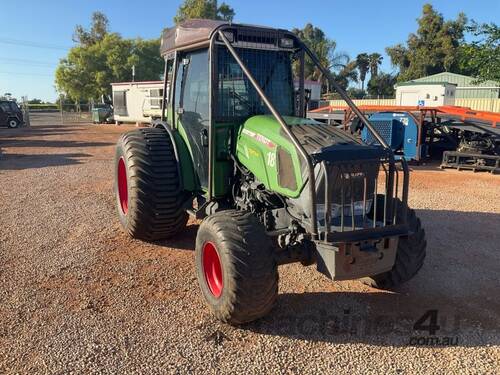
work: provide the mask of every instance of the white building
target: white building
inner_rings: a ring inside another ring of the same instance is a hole
[[[310,100],[317,101],[319,101],[321,96],[321,83],[316,81],[309,80],[305,80],[304,82],[304,86],[305,90],[309,90],[310,92]],[[296,90],[300,89],[299,88],[299,81],[294,81],[294,85]]]
[[[163,93],[163,81],[145,81],[143,82],[130,82],[112,83],[113,106],[114,112],[114,119],[116,123],[128,122],[135,123],[146,123],[151,122],[151,115],[154,113],[160,113],[161,109]]]
[[[411,81],[409,82],[401,83],[396,86],[396,105],[403,106],[418,106],[433,107],[451,105],[451,106],[455,105],[456,84],[444,82],[421,82]]]

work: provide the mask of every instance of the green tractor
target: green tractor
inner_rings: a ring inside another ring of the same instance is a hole
[[[396,159],[390,148],[304,43],[290,31],[209,20],[190,20],[163,32],[161,50],[165,63],[162,111],[152,126],[124,134],[118,141],[115,162],[115,193],[120,222],[127,233],[134,238],[151,241],[175,237],[185,228],[189,215],[202,220],[197,233],[195,255],[197,276],[203,297],[216,317],[231,324],[242,324],[263,317],[272,309],[278,294],[278,265],[296,262],[317,266],[317,270],[333,280],[359,279],[377,288],[393,288],[413,277],[423,265],[426,245],[425,234],[414,211],[407,207],[409,174],[404,158]],[[315,64],[374,136],[376,144],[368,145],[336,127],[305,118],[306,101],[304,74],[306,60]]]

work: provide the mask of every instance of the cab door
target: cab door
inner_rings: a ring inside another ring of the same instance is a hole
[[[200,186],[204,189],[208,189],[209,153],[209,61],[208,48],[196,51],[190,52],[180,55],[176,80],[175,107],[177,127],[180,132],[184,134],[193,159],[193,165],[199,180]]]

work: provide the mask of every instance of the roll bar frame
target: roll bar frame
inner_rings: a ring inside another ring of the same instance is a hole
[[[209,115],[209,155],[207,203],[213,198],[213,185],[212,172],[214,157],[214,149],[215,133],[213,127],[213,123],[215,116],[214,103],[216,103],[216,93],[212,86],[217,74],[216,69],[217,52],[215,47],[217,37],[224,44],[273,116],[278,122],[283,130],[306,163],[309,184],[310,212],[312,239],[319,238],[316,205],[316,181],[312,159],[293,133],[281,115],[274,106],[242,60],[223,31],[239,28],[234,25],[226,25],[218,28],[212,35],[208,43],[209,66],[209,104],[210,108]],[[299,53],[299,95],[299,115],[305,118],[304,99],[304,73],[305,55],[307,55],[320,70],[324,76],[328,79],[330,84],[362,122],[384,148],[389,151],[392,160],[394,160],[393,153],[387,143],[349,97],[347,93],[335,81],[328,69],[324,68],[315,54],[296,36],[292,33],[281,30],[287,38],[291,38],[299,47],[294,50]],[[178,66],[179,62],[179,51],[168,54],[174,58],[173,77],[170,87],[173,93],[170,97],[173,120],[172,129],[176,129],[175,118],[175,94],[180,95],[180,93],[175,93]],[[162,111],[162,121],[166,121],[166,102],[167,80],[165,67],[164,89]]]

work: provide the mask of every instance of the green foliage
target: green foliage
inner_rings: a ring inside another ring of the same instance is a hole
[[[235,10],[225,3],[223,3],[218,7],[218,0],[184,0],[183,4],[178,8],[177,14],[174,18],[174,22],[177,24],[185,20],[197,18],[232,21],[235,15]]]
[[[499,26],[493,23],[487,24],[478,24],[474,21],[466,28],[477,39],[470,43],[464,44],[460,47],[460,68],[462,73],[476,77],[478,82],[482,82],[488,80],[492,80],[500,83],[500,30]]]
[[[386,48],[386,52],[390,56],[392,64],[399,68],[400,73],[398,79],[400,81],[405,81],[445,71],[457,71],[459,63],[459,49],[460,45],[463,41],[465,26],[467,21],[464,14],[460,13],[456,20],[451,20],[445,21],[442,15],[434,10],[431,4],[425,4],[423,7],[423,12],[421,16],[417,21],[419,26],[416,34],[411,33],[408,38],[406,45],[398,44],[392,47]]]
[[[343,87],[347,87],[349,79],[353,78],[352,69],[347,69],[349,61],[349,57],[346,53],[336,51],[337,43],[333,40],[328,39],[323,31],[318,28],[309,23],[302,29],[293,28],[292,32],[298,36],[311,50],[316,55],[323,66],[331,72],[337,82]],[[329,84],[324,78],[322,73],[307,56],[305,62],[305,75],[306,79],[322,82],[326,84],[325,89],[329,92]],[[293,64],[294,76],[298,76],[299,68],[299,64],[298,61]]]
[[[90,30],[86,30],[83,26],[79,25],[76,26],[75,31],[73,35],[73,41],[78,43],[81,45],[91,45],[102,41],[108,32],[109,22],[108,18],[104,14],[100,12],[94,12],[92,15],[92,24]]]
[[[376,77],[378,74],[378,69],[382,62],[383,58],[382,54],[376,53],[372,53],[368,56],[369,60],[369,65],[371,77]]]
[[[135,66],[136,80],[142,81],[153,80],[158,80],[163,72],[164,66],[164,60],[160,55],[159,51],[160,47],[160,38],[149,40],[139,39],[133,40],[131,54],[127,60],[128,67]]]
[[[35,98],[30,100],[29,99],[28,104],[44,104],[44,102],[42,100]]]
[[[366,78],[366,74],[368,73],[370,66],[370,60],[368,54],[364,53],[362,53],[357,55],[356,60],[357,68],[359,72],[359,78],[362,84],[362,88],[361,88],[364,92],[364,83]]]
[[[93,17],[94,22],[90,31],[77,29],[77,33],[81,35],[79,44],[71,49],[66,58],[62,59],[56,71],[56,86],[60,92],[77,101],[90,99],[98,99],[102,96],[111,96],[111,82],[130,81],[132,77],[131,72],[133,64],[136,68],[136,80],[158,80],[163,70],[164,63],[159,53],[160,39],[148,40],[136,39],[138,40],[124,39],[117,33],[104,32],[102,17]],[[86,35],[92,35],[92,38],[87,38]]]
[[[224,3],[222,3],[218,9],[218,14],[221,19],[227,21],[233,21],[235,14],[235,13],[234,9],[229,6],[228,4]]]
[[[358,88],[352,87],[351,87],[347,89],[348,96],[354,99],[361,99],[365,97],[366,96],[366,92],[363,90]]]
[[[346,90],[350,82],[358,82],[358,77],[357,64],[355,60],[347,62],[348,63],[344,67],[337,72],[333,72],[333,76],[336,83],[342,88]]]
[[[367,86],[367,90],[370,95],[374,97],[393,97],[395,92],[394,87],[397,81],[397,77],[390,74],[385,73],[381,73],[374,76],[372,75],[370,80]]]
[[[47,103],[43,104],[35,104],[29,103],[32,101],[29,101],[28,104],[29,109],[32,110],[56,110],[60,108],[61,107],[57,104]]]

